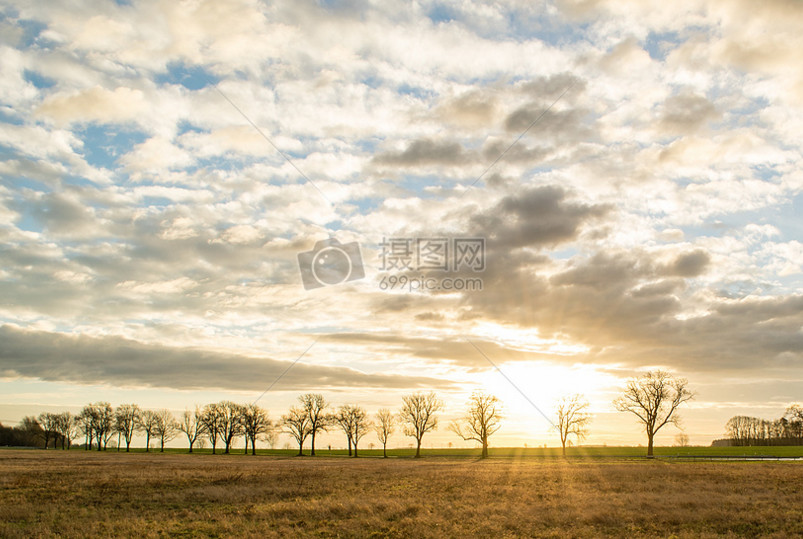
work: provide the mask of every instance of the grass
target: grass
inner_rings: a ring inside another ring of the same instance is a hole
[[[726,447],[696,446],[692,447],[657,447],[653,450],[656,456],[690,456],[705,457],[728,456],[756,456],[803,457],[803,446],[772,446]],[[646,456],[646,447],[596,447],[575,447],[567,448],[567,456],[574,458],[640,458]],[[562,456],[560,447],[539,448],[490,448],[489,457],[514,458],[558,458]],[[422,450],[422,455],[429,457],[472,458],[479,458],[481,449],[467,448],[433,448]],[[297,449],[257,449],[257,455],[263,455],[291,457],[297,454]],[[347,456],[347,450],[343,449],[332,450],[316,448],[317,456]],[[388,449],[388,455],[392,457],[413,457],[415,449]],[[382,449],[359,449],[360,457],[382,457]],[[166,448],[164,452],[186,454],[187,448]],[[196,448],[194,454],[211,454],[211,448],[200,450]],[[243,448],[239,447],[231,451],[235,454],[243,454]],[[135,452],[144,452],[144,448],[131,448]],[[106,452],[116,452],[116,449],[110,449]],[[305,455],[310,452],[305,448]],[[217,453],[223,453],[220,448]],[[151,452],[158,451],[151,448]]]
[[[483,461],[468,458],[380,459],[311,458],[165,454],[0,450],[0,537],[165,536],[432,537],[579,537],[624,536],[632,537],[803,536],[803,462],[696,462],[636,459],[542,459],[500,458]]]

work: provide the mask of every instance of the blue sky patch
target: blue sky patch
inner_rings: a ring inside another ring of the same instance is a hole
[[[76,135],[84,142],[83,153],[84,157],[89,164],[93,166],[110,169],[115,168],[118,159],[132,149],[134,145],[144,142],[148,137],[146,133],[120,125],[102,124],[93,123],[80,130],[76,130]]]
[[[167,72],[156,75],[155,80],[158,84],[168,84],[181,85],[190,90],[199,90],[211,85],[217,84],[220,80],[215,76],[208,72],[201,66],[188,66],[183,63],[170,63],[167,67]]]

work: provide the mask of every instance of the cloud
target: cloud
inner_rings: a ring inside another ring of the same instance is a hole
[[[702,250],[698,250],[680,255],[664,270],[668,275],[682,277],[694,277],[699,275],[704,272],[711,260],[709,254]]]
[[[109,384],[123,387],[142,386],[176,389],[220,389],[263,392],[290,366],[290,362],[261,357],[250,357],[228,352],[147,344],[115,336],[95,337],[23,330],[4,325],[0,327],[0,338],[3,342],[0,354],[3,368],[0,374],[7,378],[21,377],[81,384]],[[448,387],[450,383],[435,378],[385,374],[367,374],[350,368],[313,365],[314,352],[293,366],[277,384],[276,390],[316,390],[345,387],[372,388],[417,388],[431,389]]]
[[[377,164],[411,167],[426,165],[462,165],[473,160],[458,142],[437,141],[427,138],[411,141],[407,148],[399,152],[387,152],[379,154],[373,159]]]
[[[504,197],[498,204],[487,212],[476,215],[471,218],[472,227],[475,234],[487,237],[490,247],[497,252],[524,247],[552,246],[578,238],[582,226],[601,218],[611,211],[612,207],[604,205],[591,205],[571,200],[568,191],[558,186],[544,186],[524,190],[517,194]]]
[[[140,117],[149,107],[144,94],[141,90],[124,87],[118,87],[112,90],[97,86],[77,92],[66,94],[57,94],[46,98],[37,110],[37,114],[53,120],[61,125],[73,122],[84,122],[95,121],[104,123],[133,121]]]
[[[709,122],[720,117],[719,113],[713,103],[703,96],[688,93],[669,97],[664,104],[664,111],[660,121],[660,127],[664,130],[671,133],[690,133]]]

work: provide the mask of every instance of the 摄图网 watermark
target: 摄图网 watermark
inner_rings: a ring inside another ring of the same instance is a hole
[[[381,244],[379,289],[384,290],[398,290],[411,292],[438,291],[482,291],[483,283],[481,278],[461,275],[452,277],[444,274],[455,273],[479,273],[484,271],[486,266],[486,238],[468,237],[440,237],[385,237]],[[298,254],[298,261],[303,287],[308,290],[358,280],[365,277],[365,270],[360,247],[357,242],[342,243],[335,238],[317,241],[312,249]],[[418,275],[409,275],[414,271]]]

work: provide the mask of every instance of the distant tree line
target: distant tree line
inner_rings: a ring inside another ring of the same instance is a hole
[[[803,445],[803,407],[797,403],[789,407],[780,419],[770,420],[746,416],[735,416],[729,419],[725,426],[728,443],[733,446],[760,446],[783,445]]]
[[[122,404],[115,408],[108,402],[89,403],[76,416],[68,412],[55,413],[45,412],[36,417],[27,415],[16,427],[0,426],[0,445],[70,449],[77,442],[86,450],[106,451],[110,444],[118,450],[130,451],[133,438],[138,434],[145,437],[145,450],[149,452],[154,441],[163,453],[166,442],[184,434],[191,454],[196,445],[208,441],[213,453],[230,453],[236,440],[243,439],[246,453],[256,454],[257,440],[265,441],[273,448],[279,433],[284,432],[294,438],[299,447],[298,455],[303,455],[304,443],[310,441],[310,455],[315,456],[317,435],[335,429],[341,430],[346,438],[349,456],[357,457],[359,442],[370,432],[374,432],[383,447],[383,456],[387,457],[387,443],[399,425],[404,433],[416,439],[416,457],[420,456],[421,441],[426,433],[436,429],[438,424],[437,414],[443,407],[442,401],[433,393],[415,393],[404,397],[400,410],[394,414],[388,409],[381,409],[372,417],[358,404],[346,404],[334,409],[321,394],[307,393],[298,397],[299,404],[275,421],[270,418],[266,410],[255,404],[239,404],[228,400],[185,411],[178,419],[167,409],[155,410],[141,409],[137,404]],[[478,434],[487,450],[487,438],[493,432],[486,429]],[[496,397],[480,397],[475,394],[473,402],[497,401]],[[495,422],[502,416],[495,412]]]
[[[267,411],[254,403],[240,404],[226,400],[185,411],[178,419],[168,410],[141,409],[137,404],[123,404],[114,409],[107,401],[88,404],[75,416],[69,412],[41,414],[37,417],[29,416],[14,428],[0,426],[0,446],[38,446],[68,449],[80,439],[85,450],[106,450],[112,441],[118,451],[129,451],[134,435],[145,436],[147,452],[154,441],[163,452],[166,442],[184,434],[191,454],[196,445],[209,443],[213,452],[231,453],[236,440],[244,439],[244,453],[256,454],[257,441],[265,441],[273,448],[280,433],[288,434],[298,445],[298,456],[304,455],[304,445],[309,441],[309,455],[316,455],[316,441],[322,432],[341,431],[345,437],[349,456],[357,457],[361,440],[372,431],[383,446],[383,456],[387,457],[388,442],[397,429],[415,440],[415,456],[420,457],[422,441],[427,433],[437,430],[444,403],[434,392],[403,395],[401,407],[396,413],[384,407],[371,416],[358,404],[344,404],[335,408],[319,393],[308,393],[298,396],[298,402],[276,420],[270,418]],[[646,372],[629,380],[621,395],[612,402],[618,411],[632,414],[642,425],[647,438],[647,456],[653,456],[654,436],[666,425],[679,425],[678,407],[694,398],[687,381],[660,370]],[[803,408],[796,404],[789,407],[782,419],[771,421],[742,416],[731,417],[726,426],[730,445],[803,445]],[[503,416],[501,402],[496,396],[476,391],[468,401],[464,415],[449,424],[449,429],[464,440],[477,442],[482,448],[481,457],[488,457],[489,438],[499,430]],[[591,416],[588,412],[589,403],[581,394],[564,396],[557,403],[553,426],[559,433],[563,453],[572,436],[579,441],[586,437]],[[681,433],[678,444],[688,446],[688,436]]]

